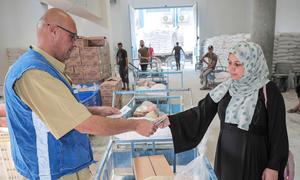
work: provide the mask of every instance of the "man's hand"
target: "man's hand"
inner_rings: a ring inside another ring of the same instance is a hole
[[[141,119],[142,120],[136,120],[136,124],[135,131],[139,134],[143,136],[144,136],[148,137],[155,133],[157,128],[152,121],[145,120]]]
[[[119,114],[121,113],[119,109],[107,106],[95,106],[91,107],[88,107],[88,109],[93,115],[108,116],[115,114]]]
[[[266,168],[263,172],[262,176],[262,180],[278,180],[278,171],[268,168]]]
[[[163,115],[159,117],[154,121],[154,123],[155,125],[160,128],[164,128],[170,125],[170,123],[169,119],[167,115]]]

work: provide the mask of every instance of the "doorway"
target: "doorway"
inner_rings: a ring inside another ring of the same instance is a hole
[[[152,8],[135,8],[130,7],[131,40],[132,46],[132,55],[134,60],[138,58],[139,41],[144,39],[145,43],[146,48],[150,46],[154,49],[154,55],[162,60],[163,64],[170,56],[173,48],[177,41],[183,49],[185,53],[184,61],[192,64],[195,60],[199,53],[198,39],[199,35],[197,15],[197,5],[195,4],[194,6],[174,7]]]

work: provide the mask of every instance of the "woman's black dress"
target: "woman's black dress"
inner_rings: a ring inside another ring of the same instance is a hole
[[[237,125],[225,123],[225,112],[231,97],[228,92],[219,103],[215,103],[209,95],[199,102],[198,106],[183,112],[170,116],[170,127],[173,137],[175,152],[177,153],[191,149],[197,146],[203,137],[207,129],[217,112],[219,116],[221,124],[215,159],[215,171],[219,180],[257,180],[261,179],[264,168],[270,168],[278,171],[279,180],[283,179],[283,174],[284,168],[287,162],[288,154],[288,141],[285,117],[285,107],[283,98],[277,87],[273,82],[269,82],[266,86],[267,98],[267,108],[265,105],[263,90],[260,88],[259,96],[251,124],[248,131],[237,128]]]

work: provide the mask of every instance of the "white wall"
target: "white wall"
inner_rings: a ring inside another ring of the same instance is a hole
[[[109,0],[101,0],[103,5],[103,21],[98,24],[93,23],[81,18],[73,16],[76,21],[79,35],[88,36],[107,36],[111,45],[111,50],[115,47],[117,42],[123,42],[124,46],[130,54],[131,45],[129,13],[129,5],[135,8],[150,7],[177,6],[191,6],[197,1],[199,14],[200,36],[201,40],[210,37],[222,34],[233,34],[242,32],[246,33],[250,32],[252,2],[248,0],[228,0],[224,1],[220,0],[135,0],[117,0],[118,3],[110,6]],[[31,44],[34,44],[36,40],[35,33],[36,23],[45,10],[38,0],[0,0],[0,22],[1,26],[0,41],[0,82],[2,82],[7,71],[8,65],[6,55],[6,48],[27,47]],[[275,32],[300,32],[300,0],[277,0],[276,27]],[[111,55],[114,56],[113,50]]]
[[[47,7],[40,4],[39,0],[0,0],[0,22],[1,26],[0,39],[0,83],[4,82],[4,78],[9,66],[7,61],[6,48],[27,48],[30,44],[35,44],[36,40],[36,25],[39,19],[43,14],[46,11]],[[110,16],[109,0],[102,0],[104,5],[103,10],[103,21],[99,22],[100,25],[88,21],[79,17],[73,16],[78,28],[78,34],[84,36],[107,36],[109,40],[111,35],[111,28],[109,14]]]
[[[276,22],[276,25],[275,32],[300,32],[300,19],[299,21],[300,15],[300,0],[277,0]]]
[[[41,15],[43,14],[44,8],[41,4],[34,0],[30,1],[16,0],[2,0],[0,3],[0,18],[1,30],[0,37],[0,82],[3,82],[8,66],[6,51],[6,48],[13,48],[20,47],[25,48],[32,44],[36,41],[35,31],[36,27],[36,23]]]
[[[232,34],[244,32],[245,33],[249,33],[251,16],[250,17],[251,9],[248,7],[251,7],[251,1],[231,0],[222,1],[218,0],[183,0],[185,1],[174,0],[117,0],[117,4],[111,5],[112,32],[113,36],[111,41],[115,44],[118,42],[123,42],[125,47],[131,56],[131,42],[130,27],[129,6],[136,8],[144,8],[163,7],[167,6],[171,7],[178,6],[193,6],[196,2],[198,6],[198,16],[200,28],[200,40],[210,37],[222,34]]]

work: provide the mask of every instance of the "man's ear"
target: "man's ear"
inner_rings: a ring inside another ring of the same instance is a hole
[[[58,30],[57,32],[57,27],[53,25],[48,25],[48,29],[52,40],[56,38],[57,36]]]

